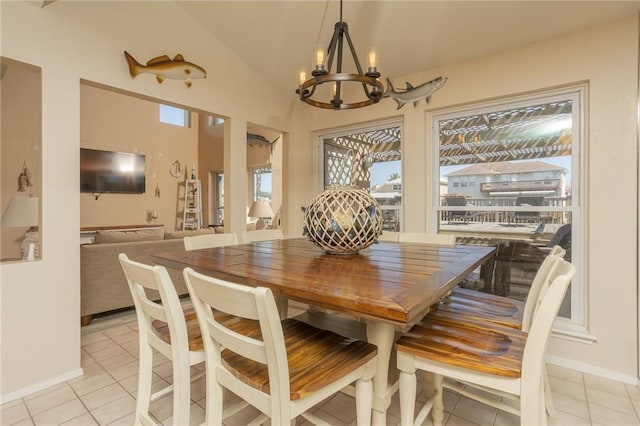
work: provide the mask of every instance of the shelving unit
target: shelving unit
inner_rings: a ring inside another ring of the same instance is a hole
[[[201,193],[201,181],[198,179],[187,179],[185,182],[184,203],[182,229],[185,230],[196,230],[202,228],[202,216]]]

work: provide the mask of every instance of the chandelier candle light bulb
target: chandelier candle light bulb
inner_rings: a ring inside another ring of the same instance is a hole
[[[377,61],[376,52],[373,48],[371,49],[370,49],[367,56],[368,60],[368,72],[376,72],[377,70]]]
[[[318,46],[320,47],[317,47],[314,53],[314,64],[315,70],[319,71],[324,72],[325,68],[325,48],[322,46]]]

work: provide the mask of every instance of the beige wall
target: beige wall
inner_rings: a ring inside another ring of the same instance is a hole
[[[191,112],[191,127],[180,127],[159,122],[159,103],[83,84],[81,88],[81,124],[80,129],[81,147],[108,151],[127,152],[145,155],[146,192],[142,194],[102,194],[96,199],[92,193],[81,193],[80,198],[81,227],[117,226],[149,224],[147,211],[157,209],[159,216],[157,223],[163,224],[168,232],[182,226],[182,203],[178,203],[184,196],[184,173],[179,179],[169,174],[174,161],[179,161],[188,175],[193,165],[198,167],[199,125],[199,114]],[[161,196],[156,198],[156,185]]]
[[[42,67],[43,161],[43,261],[2,265],[0,295],[0,334],[2,338],[0,359],[2,401],[14,398],[80,374],[80,281],[79,238],[81,198],[79,192],[80,102],[81,79],[218,114],[232,118],[225,128],[224,162],[226,193],[230,192],[231,185],[246,189],[246,136],[247,122],[282,130],[286,129],[290,99],[279,92],[196,24],[174,2],[54,2],[43,8],[31,2],[0,2],[2,55]],[[141,62],[163,54],[173,56],[178,53],[207,70],[207,79],[194,81],[190,89],[181,81],[168,80],[160,85],[149,73],[131,78],[123,54],[126,49]],[[245,227],[245,195],[243,190],[240,196],[226,196],[230,230],[241,232]],[[237,101],[252,98],[251,103]]]
[[[422,231],[428,228],[431,182],[429,158],[434,141],[430,140],[428,114],[445,108],[580,82],[588,82],[587,117],[584,152],[585,156],[585,197],[581,201],[585,207],[585,262],[579,266],[584,274],[587,323],[581,337],[589,335],[586,340],[557,337],[550,339],[550,358],[556,363],[626,381],[634,381],[638,376],[637,238],[638,166],[636,123],[636,112],[638,69],[638,17],[631,16],[626,19],[588,30],[531,44],[497,54],[457,63],[411,76],[392,76],[394,82],[421,83],[441,75],[448,78],[446,85],[435,93],[428,107],[423,100],[415,109],[409,104],[397,112],[395,102],[385,98],[377,105],[360,110],[337,113],[300,106],[298,140],[292,144],[293,156],[297,160],[292,166],[293,205],[306,205],[316,192],[316,176],[304,170],[317,170],[317,152],[310,132],[401,116],[404,123],[403,167],[406,231]],[[290,220],[294,230],[302,227],[302,214],[293,214]],[[611,198],[612,183],[624,184],[624,193]],[[303,187],[315,190],[304,192]]]

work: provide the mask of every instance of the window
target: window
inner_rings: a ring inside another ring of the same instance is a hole
[[[402,224],[402,200],[401,151],[402,129],[401,123],[396,121],[383,123],[379,123],[365,128],[355,128],[343,130],[331,134],[319,135],[318,140],[320,156],[320,169],[323,173],[319,180],[323,189],[333,185],[352,185],[369,191],[381,207],[383,214],[383,228],[387,230],[400,231]]]
[[[159,104],[159,121],[163,123],[177,126],[182,127],[190,127],[190,119],[189,111],[179,108],[167,105]]]
[[[251,174],[252,176],[252,200],[268,201],[271,202],[272,196],[272,170],[270,166],[266,167],[253,168]]]
[[[430,115],[434,159],[431,191],[436,200],[431,216],[432,227],[440,232],[455,232],[462,243],[495,245],[499,248],[516,242],[532,252],[537,262],[529,262],[523,258],[511,263],[496,261],[496,272],[491,283],[480,283],[484,290],[523,300],[539,263],[544,256],[544,246],[559,243],[567,252],[566,256],[578,269],[559,312],[558,327],[574,331],[583,330],[585,323],[585,288],[582,278],[581,219],[583,215],[581,203],[582,163],[581,158],[584,86],[561,91],[475,107],[451,110]],[[441,180],[448,182],[447,191],[440,193]]]
[[[224,221],[224,173],[209,171],[209,183],[211,191],[211,196],[209,199],[209,224],[216,225],[223,225]]]
[[[208,125],[209,127],[213,127],[219,125],[223,125],[225,122],[224,118],[220,117],[210,116],[208,118]]]

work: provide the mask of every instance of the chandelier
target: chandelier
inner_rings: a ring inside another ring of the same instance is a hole
[[[340,21],[335,24],[334,31],[325,56],[324,48],[317,49],[314,56],[314,68],[311,73],[312,77],[307,80],[305,71],[299,72],[299,86],[296,92],[299,96],[300,100],[316,107],[335,110],[359,108],[379,102],[383,94],[384,89],[383,84],[377,79],[381,76],[376,67],[376,55],[374,51],[368,53],[368,68],[366,73],[363,72],[353,44],[349,35],[347,23],[342,20],[342,0],[340,0]],[[344,86],[347,83],[361,84],[364,95],[362,100],[351,102],[343,101]],[[345,39],[348,45],[356,69],[358,74],[343,72],[343,52]],[[315,89],[326,83],[332,83],[332,94],[329,99],[319,100]],[[334,73],[333,71],[334,59],[336,65]],[[328,56],[327,63],[325,68],[325,60]]]

